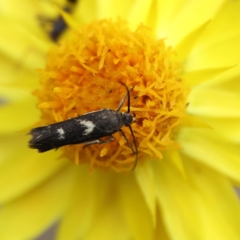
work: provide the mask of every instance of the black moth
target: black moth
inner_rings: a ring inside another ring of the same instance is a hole
[[[126,88],[127,92],[121,101],[116,111],[106,108],[98,111],[90,112],[86,114],[60,122],[45,126],[34,128],[28,133],[33,136],[29,143],[29,147],[38,150],[38,152],[44,152],[61,147],[67,145],[84,143],[86,147],[87,146],[93,144],[101,144],[110,142],[114,140],[113,134],[119,131],[125,139],[128,145],[136,157],[135,158],[133,169],[136,167],[138,159],[138,150],[136,140],[134,134],[132,130],[131,125],[135,120],[134,115],[130,113],[130,92],[135,88],[133,87],[129,90],[124,83],[120,82]],[[133,140],[135,150],[131,145],[122,129],[123,125],[129,127]],[[128,111],[123,113],[119,112],[126,98],[128,96]],[[102,140],[100,138],[108,136],[110,138]]]

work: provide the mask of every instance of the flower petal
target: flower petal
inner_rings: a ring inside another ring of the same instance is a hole
[[[201,25],[211,19],[216,13],[222,5],[224,1],[222,0],[216,1],[210,3],[209,1],[205,0],[200,2],[198,1],[192,1],[180,0],[178,1],[174,1],[174,5],[171,1],[161,1],[158,7],[159,11],[159,24],[157,27],[159,30],[158,36],[162,38],[167,36],[169,43],[174,46],[182,39],[193,30],[197,27]],[[196,13],[204,12],[204,14],[196,14]]]
[[[65,210],[68,202],[68,197],[69,191],[71,187],[72,181],[72,168],[65,168],[65,170],[56,175],[44,184],[35,189],[22,197],[1,207],[0,212],[1,225],[0,232],[1,239],[31,239],[35,236],[39,234],[51,224],[59,218]]]
[[[38,153],[34,150],[30,150],[27,146],[26,137],[22,135],[18,136],[1,137],[0,154],[0,159],[1,163],[0,172],[0,202],[5,202],[22,195],[37,186],[44,181],[54,174],[67,165],[68,162],[62,159],[58,161],[54,160],[62,153],[60,152],[57,153],[53,151],[46,153]]]
[[[236,196],[229,181],[221,175],[195,162],[185,158],[187,181],[185,181],[173,167],[170,162],[166,161],[156,164],[155,168],[157,172],[156,177],[156,185],[158,186],[157,197],[168,232],[172,239],[200,239],[204,240],[209,239],[238,239],[239,233],[239,221],[240,213],[239,204]]]
[[[9,19],[13,19],[15,23],[19,23],[26,28],[32,29],[30,30],[33,31],[39,30],[38,21],[35,20],[37,20],[37,16],[39,13],[40,8],[42,3],[40,2],[42,1],[38,2],[27,1],[21,2],[14,0],[9,0],[7,1],[2,3],[1,6],[1,15]],[[24,8],[24,13],[23,11],[19,11],[19,9],[21,9]]]
[[[206,21],[208,22],[205,22],[199,26],[198,26],[181,40],[177,45],[175,48],[176,53],[177,51],[179,61],[185,63],[185,68],[187,68],[187,59],[189,55],[194,48],[197,42],[201,35],[209,24],[210,21]]]
[[[128,16],[128,20],[130,24],[133,28],[136,28],[139,24],[143,22],[145,23],[147,19],[151,5],[153,1],[154,0],[144,1],[138,0],[136,1],[135,1],[131,8],[131,10]]]
[[[208,168],[201,164],[198,164],[194,161],[188,160],[186,165],[189,174],[189,178],[190,182],[194,185],[194,190],[198,192],[199,208],[200,217],[202,221],[203,231],[205,235],[203,239],[223,239],[221,240],[230,239],[238,239],[240,235],[240,230],[239,226],[240,218],[240,207],[238,198],[232,186],[232,183],[224,176],[215,171]]]
[[[156,216],[156,207],[155,190],[153,169],[149,162],[150,161],[145,161],[141,166],[136,169],[136,179],[142,192],[143,196],[144,197],[150,212],[152,216],[152,218],[154,222],[154,226],[155,226]]]
[[[102,208],[99,212],[94,218],[93,226],[95,226],[94,229],[91,229],[86,236],[85,239],[92,240],[100,239],[109,240],[113,240],[111,239],[118,240],[127,240],[131,239],[131,236],[124,220],[123,219],[122,213],[118,205],[120,203],[113,201],[107,205],[107,208]]]
[[[208,117],[204,117],[204,121],[208,122],[211,127],[224,138],[229,141],[233,142],[234,143],[240,143],[240,118],[218,118]]]
[[[236,181],[240,183],[240,151],[239,144],[233,144],[229,142],[222,138],[217,133],[212,130],[207,130],[203,129],[199,130],[193,129],[182,129],[179,134],[178,139],[181,144],[183,148],[183,152],[187,155],[217,170],[223,174]]]
[[[185,84],[190,87],[193,87],[204,82],[211,80],[228,70],[231,69],[236,66],[231,66],[227,67],[223,67],[207,69],[203,69],[189,72],[184,73],[182,77],[185,79]]]
[[[0,55],[1,75],[0,81],[1,87],[0,91],[1,96],[3,92],[3,87],[11,87],[14,89],[18,88],[21,89],[26,89],[29,91],[31,91],[36,88],[36,87],[38,83],[37,75],[34,69],[29,68],[28,65],[28,60],[33,61],[35,61],[30,57],[32,56],[26,54],[24,60],[20,63],[14,62],[9,58],[2,55]]]
[[[200,222],[201,222],[198,216],[199,212],[198,213],[197,201],[194,196],[194,192],[189,189],[189,180],[187,175],[187,181],[183,178],[182,174],[172,165],[174,164],[166,160],[161,162],[157,162],[154,167],[156,171],[155,177],[157,189],[157,200],[161,211],[164,224],[171,239],[175,239],[179,240],[184,239],[201,239],[201,231],[199,231]]]
[[[156,215],[157,217],[156,222],[156,226],[155,228],[153,240],[159,239],[164,240],[171,240],[169,236],[166,228],[164,224],[163,219],[161,215],[160,209],[159,208],[159,204],[157,204],[157,208]]]
[[[192,114],[203,115],[203,116],[222,117],[228,117],[232,118],[240,117],[240,100],[239,93],[237,92],[228,91],[220,89],[213,89],[205,87],[197,87],[199,88],[194,88],[191,92],[188,100],[190,103],[187,111]]]
[[[230,66],[239,63],[240,54],[239,39],[239,31],[235,30],[240,28],[240,18],[239,20],[240,2],[238,1],[225,1],[225,3],[220,10],[212,20],[208,27],[204,33],[200,38],[198,44],[194,49],[189,56],[189,60],[188,69],[202,69],[208,67],[212,68],[222,66]],[[201,13],[196,15],[202,15]]]
[[[105,206],[106,202],[110,202],[113,201],[114,196],[112,192],[110,192],[110,186],[109,179],[103,172],[96,170],[93,173],[89,172],[89,166],[81,165],[75,169],[74,175],[75,179],[74,184],[72,187],[72,191],[69,206],[60,224],[59,229],[58,236],[58,240],[72,239],[76,239],[85,238],[86,234],[92,231],[93,222],[98,216],[99,208]],[[108,194],[113,195],[110,199],[105,199]],[[100,211],[105,211],[105,208],[104,209]]]
[[[27,89],[16,89],[5,87],[1,87],[0,94],[7,103],[0,107],[1,120],[0,121],[0,134],[11,134],[34,125],[38,121],[40,113],[36,107],[37,102],[36,100]],[[23,114],[24,111],[28,114]]]
[[[128,21],[134,29],[139,23],[143,22],[147,18],[152,1],[140,1],[142,0],[134,1],[121,1],[101,0],[96,1],[98,2],[92,1],[85,1],[83,0],[79,6],[74,13],[74,18],[78,19],[81,22],[90,22],[97,19],[109,18],[113,18],[120,17],[124,19],[128,16]]]
[[[43,66],[43,57],[47,51],[50,46],[50,43],[46,41],[42,41],[42,37],[27,29],[23,27],[14,21],[10,21],[0,16],[0,29],[1,33],[0,44],[0,50],[3,56],[10,58],[18,63],[23,64],[27,67],[33,69],[37,66],[39,67]]]
[[[119,195],[121,203],[121,210],[127,224],[132,237],[132,239],[136,239],[141,240],[151,239],[153,236],[154,222],[148,207],[144,199],[137,183],[132,174],[120,179],[119,185],[120,191]]]
[[[80,23],[88,23],[97,19],[98,10],[99,4],[96,4],[96,1],[92,0],[81,0],[81,4],[78,4],[76,8],[75,8],[73,13],[74,19]]]

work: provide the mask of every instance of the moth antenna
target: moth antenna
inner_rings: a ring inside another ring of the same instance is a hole
[[[118,81],[118,83],[125,87],[127,92],[126,94],[121,101],[116,111],[119,111],[121,108],[126,98],[127,96],[128,98],[128,111],[126,112],[130,113],[130,93],[134,88],[136,86],[134,86],[129,90],[126,84],[121,81]]]

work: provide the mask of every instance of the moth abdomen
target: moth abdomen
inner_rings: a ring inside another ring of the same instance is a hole
[[[29,142],[29,147],[38,150],[38,152],[45,152],[54,148],[53,145],[53,140],[55,140],[55,138],[51,130],[51,126],[42,126],[44,127],[40,127],[32,129],[29,133],[32,137],[32,138]]]

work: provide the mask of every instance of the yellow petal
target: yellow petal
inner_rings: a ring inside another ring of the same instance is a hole
[[[188,69],[191,70],[195,70],[197,65],[198,69],[200,69],[208,67],[211,68],[215,68],[229,66],[233,66],[238,64],[239,60],[240,49],[239,44],[239,42],[237,36],[235,40],[234,38],[225,40],[224,42],[214,43],[214,46],[207,46],[204,48],[200,48],[195,47],[195,48],[191,55],[189,55],[188,60],[189,66],[188,64]]]
[[[171,151],[166,151],[166,156],[168,156],[168,161],[171,161],[176,169],[180,172],[184,179],[187,180],[186,177],[185,169],[183,163],[182,157],[180,155],[178,151],[174,150],[169,150]]]
[[[1,87],[0,94],[6,102],[3,106],[0,107],[0,113],[1,117],[0,122],[0,134],[6,134],[15,133],[23,129],[28,128],[37,122],[39,118],[40,113],[36,107],[37,101],[27,89],[17,89],[5,87]]]
[[[171,240],[169,236],[166,228],[163,221],[159,207],[158,205],[157,208],[156,214],[157,218],[156,222],[157,224],[155,228],[153,240],[159,239],[164,240]]]
[[[191,191],[189,183],[191,180],[187,181],[183,178],[181,173],[175,168],[173,164],[165,159],[165,161],[159,162],[154,163],[155,175],[155,184],[157,187],[156,189],[157,199],[162,215],[163,222],[171,239],[181,240],[190,239],[203,239],[202,232],[198,230],[201,229],[201,220],[199,217],[199,213],[194,191]],[[190,179],[187,172],[187,179]]]
[[[72,187],[71,200],[69,204],[69,207],[64,216],[60,224],[59,229],[58,236],[58,240],[72,239],[76,239],[85,238],[84,236],[90,231],[92,231],[93,221],[97,217],[99,209],[103,208],[103,212],[105,209],[105,205],[109,202],[114,201],[114,193],[111,192],[110,184],[110,180],[103,172],[95,170],[92,174],[89,170],[89,166],[82,165],[77,167],[76,166],[73,173],[75,178],[74,184]]]
[[[240,82],[239,80],[240,66],[237,65],[237,66],[230,69],[229,71],[225,72],[212,80],[204,84],[204,86],[213,89],[217,89],[224,90],[228,92],[233,92],[234,94],[238,94],[240,91]],[[234,72],[238,72],[236,76],[232,76],[235,74],[233,74]]]
[[[127,15],[125,14],[129,15],[130,11],[139,1],[123,1],[121,2],[117,1],[105,0],[96,1],[99,3],[97,5],[98,19],[107,18],[114,18],[117,16],[123,17]]]
[[[136,239],[141,240],[151,239],[153,235],[153,228],[154,230],[153,220],[148,207],[146,204],[138,185],[133,177],[133,174],[121,178],[119,185],[120,191],[119,196],[121,203],[121,210],[127,224],[132,237],[132,239]]]
[[[27,99],[32,96],[31,92],[29,92],[29,89],[13,87],[8,87],[2,86],[1,85],[0,94],[8,103],[17,102],[22,100]]]
[[[239,223],[240,219],[240,206],[231,184],[225,177],[204,166],[186,158],[185,159],[186,173],[189,180],[188,182],[184,181],[177,171],[174,171],[171,165],[168,161],[164,161],[156,165],[156,184],[158,187],[157,195],[163,218],[165,221],[165,225],[172,240],[173,239],[180,240],[191,239],[208,240],[215,239],[221,240],[230,239],[238,239],[240,235]]]
[[[25,27],[31,29],[31,31],[35,31],[40,29],[38,24],[39,24],[37,20],[37,16],[40,12],[39,11],[41,6],[41,1],[37,2],[39,1],[34,2],[30,1],[21,2],[14,0],[8,0],[10,1],[6,1],[1,4],[1,15],[9,19],[9,20],[12,19],[16,22],[14,23],[20,24]],[[23,11],[19,11],[20,8],[21,10],[24,6],[24,13]]]
[[[131,23],[129,19],[133,20],[132,27],[136,27],[136,25],[143,21],[143,15],[146,17],[148,13],[147,10],[149,8],[152,1],[122,1],[100,0],[96,1],[82,0],[80,5],[76,8],[73,14],[75,19],[79,20],[79,22],[84,23],[93,21],[97,19],[122,17],[121,18],[126,20],[126,16],[129,16],[128,21]],[[134,15],[137,18],[133,19]]]
[[[201,164],[196,164],[196,162],[186,159],[187,165],[187,170],[192,183],[193,187],[197,193],[198,202],[200,217],[202,221],[202,226],[201,230],[204,234],[204,240],[209,239],[216,239],[220,240],[231,239],[239,239],[240,235],[240,230],[239,226],[240,218],[240,209],[239,200],[232,186],[232,183],[225,177],[217,172],[208,168]]]
[[[153,169],[149,162],[150,161],[146,161],[142,163],[141,167],[138,167],[135,171],[136,175],[136,179],[142,192],[143,196],[144,197],[150,212],[152,216],[154,227],[156,223],[156,205],[155,192],[155,188],[153,176],[154,176],[153,171]]]
[[[199,88],[194,88],[191,92],[188,101],[189,101],[188,112],[193,114],[204,115],[202,116],[224,117],[240,117],[240,99],[239,94],[238,92],[234,93],[234,92],[217,89],[213,89],[204,87],[197,87]]]
[[[122,213],[119,207],[120,207],[114,200],[107,205],[107,208],[102,208],[99,212],[94,218],[93,226],[96,226],[93,228],[86,234],[85,239],[92,240],[100,239],[109,240],[127,240],[131,239],[131,236],[124,220],[123,219]],[[111,225],[111,227],[108,226]]]
[[[229,141],[237,143],[240,143],[240,118],[218,118],[204,117],[204,119],[208,124],[212,126],[212,130],[213,129],[219,133],[222,137]]]
[[[44,184],[36,188],[32,191],[20,198],[7,204],[2,206],[0,212],[1,223],[0,234],[0,239],[31,239],[35,236],[39,234],[62,215],[66,208],[68,203],[68,197],[72,182],[72,173],[71,168],[66,168],[65,170],[56,175]]]
[[[46,153],[39,153],[34,150],[28,149],[27,143],[28,137],[20,135],[21,136],[17,136],[1,137],[0,152],[0,160],[1,164],[0,171],[0,202],[4,202],[9,201],[14,198],[18,197],[37,186],[54,174],[67,165],[68,162],[63,159],[56,160],[62,152],[60,151],[57,152],[53,151]]]
[[[227,141],[212,130],[207,130],[203,129],[199,130],[193,129],[182,129],[179,134],[178,139],[181,144],[184,153],[209,166],[217,170],[223,174],[236,181],[240,183],[240,160],[239,162],[240,151],[239,144],[233,144]]]
[[[155,1],[157,2],[156,11],[157,19],[156,28],[155,28],[157,32],[156,33],[159,38],[163,38],[167,37],[168,39],[169,27],[175,19],[176,17],[176,12],[181,12],[182,9],[186,3],[184,0],[175,0],[173,5],[170,1]]]
[[[149,12],[149,11],[151,7],[152,0],[146,1],[136,0],[138,1],[135,1],[131,8],[131,11],[129,12],[128,19],[129,23],[132,28],[136,28],[140,23],[145,23],[147,19]]]
[[[201,118],[197,116],[191,115],[186,115],[182,118],[181,123],[181,127],[199,128],[210,128],[212,129],[211,125],[205,121]]]
[[[198,26],[181,40],[181,42],[179,42],[175,49],[178,55],[178,58],[180,62],[184,62],[187,68],[188,61],[187,63],[187,58],[189,54],[195,46],[197,41],[208,25],[209,25],[210,21],[208,21]]]
[[[156,1],[151,1],[151,6],[150,4],[149,10],[147,14],[145,22],[144,22],[147,26],[151,26],[151,28],[155,33],[156,35],[157,26],[156,28],[158,21],[159,16],[158,13],[158,2]],[[140,21],[141,23],[141,20]]]
[[[32,61],[36,61],[31,58],[31,55],[29,51],[29,55],[27,54],[26,54],[24,59],[21,63],[13,62],[11,58],[6,57],[2,55],[0,55],[1,76],[0,81],[1,86],[0,90],[0,94],[3,96],[4,92],[7,96],[9,94],[2,88],[6,87],[11,87],[14,89],[27,89],[29,93],[29,91],[31,91],[36,88],[36,87],[38,83],[38,75],[34,69],[29,68],[28,64],[28,60]],[[42,65],[44,64],[39,64]]]
[[[75,19],[80,23],[88,23],[97,19],[98,12],[99,7],[103,6],[102,5],[96,4],[97,3],[93,0],[81,0],[81,3],[77,5],[73,12],[74,19]],[[108,7],[107,5],[106,7]]]
[[[218,76],[224,72],[229,70],[230,69],[236,67],[234,66],[231,66],[227,67],[223,67],[208,69],[204,69],[188,72],[184,73],[182,77],[184,78],[186,86],[193,87],[204,82],[211,80]]]
[[[159,10],[159,22],[161,22],[157,28],[162,32],[157,35],[161,37],[166,37],[171,45],[175,46],[182,39],[197,27],[201,25],[211,19],[216,13],[223,3],[224,1],[222,0],[211,2],[211,4],[206,0],[200,2],[198,1],[192,1],[181,0],[177,1],[174,1],[174,5],[171,1],[161,1],[158,8]],[[203,12],[205,14],[195,14]]]
[[[189,69],[203,69],[207,66],[212,68],[222,66],[227,66],[234,65],[239,63],[240,54],[239,35],[239,31],[235,31],[240,27],[239,11],[240,11],[240,1],[225,1],[225,2],[220,11],[213,17],[211,22],[206,30],[199,40],[198,44],[191,53],[189,57]],[[206,15],[204,14],[195,14],[198,15]],[[194,14],[197,13],[193,11]]]
[[[43,64],[42,58],[50,47],[50,42],[42,41],[42,36],[40,36],[18,24],[18,22],[10,21],[0,16],[0,29],[1,33],[0,44],[0,49],[2,54],[12,59],[12,61],[16,61],[19,65],[23,64],[27,66],[32,69],[36,68],[36,66],[40,67],[44,66],[40,64]]]

